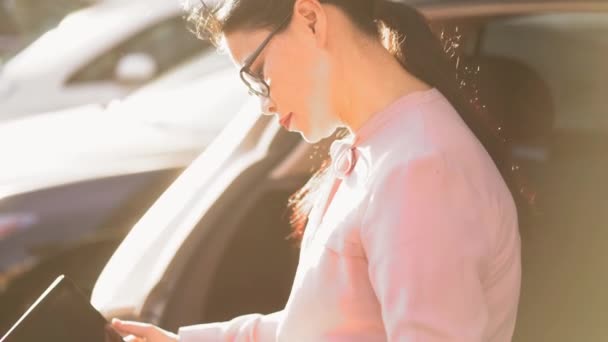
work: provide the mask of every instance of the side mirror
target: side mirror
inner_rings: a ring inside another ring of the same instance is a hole
[[[116,67],[114,75],[115,77],[120,83],[130,85],[136,85],[144,83],[152,79],[156,75],[158,68],[156,61],[149,55],[141,53],[134,53],[125,56],[120,59]]]

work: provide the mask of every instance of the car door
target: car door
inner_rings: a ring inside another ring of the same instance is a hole
[[[525,66],[536,74],[536,81],[529,77],[517,88],[505,89],[518,98],[528,98],[511,108],[509,122],[515,136],[514,156],[520,161],[529,186],[534,192],[534,213],[521,219],[523,274],[519,316],[514,341],[597,341],[605,339],[608,333],[605,321],[608,304],[608,272],[608,257],[605,244],[608,239],[608,186],[604,178],[608,171],[608,69],[605,64],[608,59],[608,12],[574,11],[549,11],[541,13],[495,18],[488,22],[480,39],[479,54],[500,57]]]

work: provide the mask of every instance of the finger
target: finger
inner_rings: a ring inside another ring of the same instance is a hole
[[[151,324],[139,322],[131,321],[123,321],[116,319],[112,319],[112,326],[118,330],[122,332],[132,334],[141,337],[149,337],[149,336],[153,330],[153,326]]]

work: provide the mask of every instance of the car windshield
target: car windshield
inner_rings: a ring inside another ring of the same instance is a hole
[[[228,57],[212,52],[205,52],[174,68],[165,75],[138,90],[123,100],[117,100],[110,103],[107,110],[109,115],[115,115],[146,123],[153,124],[160,128],[172,129],[182,127],[190,131],[209,130],[217,131],[230,119],[225,117],[226,113],[237,113],[247,97],[247,93]],[[204,96],[211,93],[214,96]]]
[[[137,97],[131,98],[120,104],[116,105],[116,111],[111,105],[110,110],[114,114],[153,124],[160,128],[173,129],[180,127],[192,132],[202,130],[217,131],[230,119],[225,114],[230,113],[235,113],[244,102],[247,96],[247,92],[240,82],[235,71],[231,69],[225,69],[210,74],[197,80],[191,81],[177,87],[140,93]],[[213,94],[213,96],[204,96],[204,94]]]

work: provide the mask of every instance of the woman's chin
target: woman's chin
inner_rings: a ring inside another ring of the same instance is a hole
[[[292,131],[297,132],[299,132],[304,140],[308,143],[313,144],[317,143],[322,140],[329,137],[333,134],[333,131],[327,130],[323,131],[317,130],[316,132],[312,132],[296,130],[292,130]]]
[[[305,135],[301,133],[301,135],[303,139],[304,140],[308,143],[310,144],[314,144],[318,142],[319,141],[321,140],[319,139],[314,139],[310,138]]]
[[[313,135],[308,132],[299,130],[293,130],[291,131],[296,132],[300,134],[303,139],[304,140],[308,143],[312,144],[316,143],[319,139],[314,135]]]

